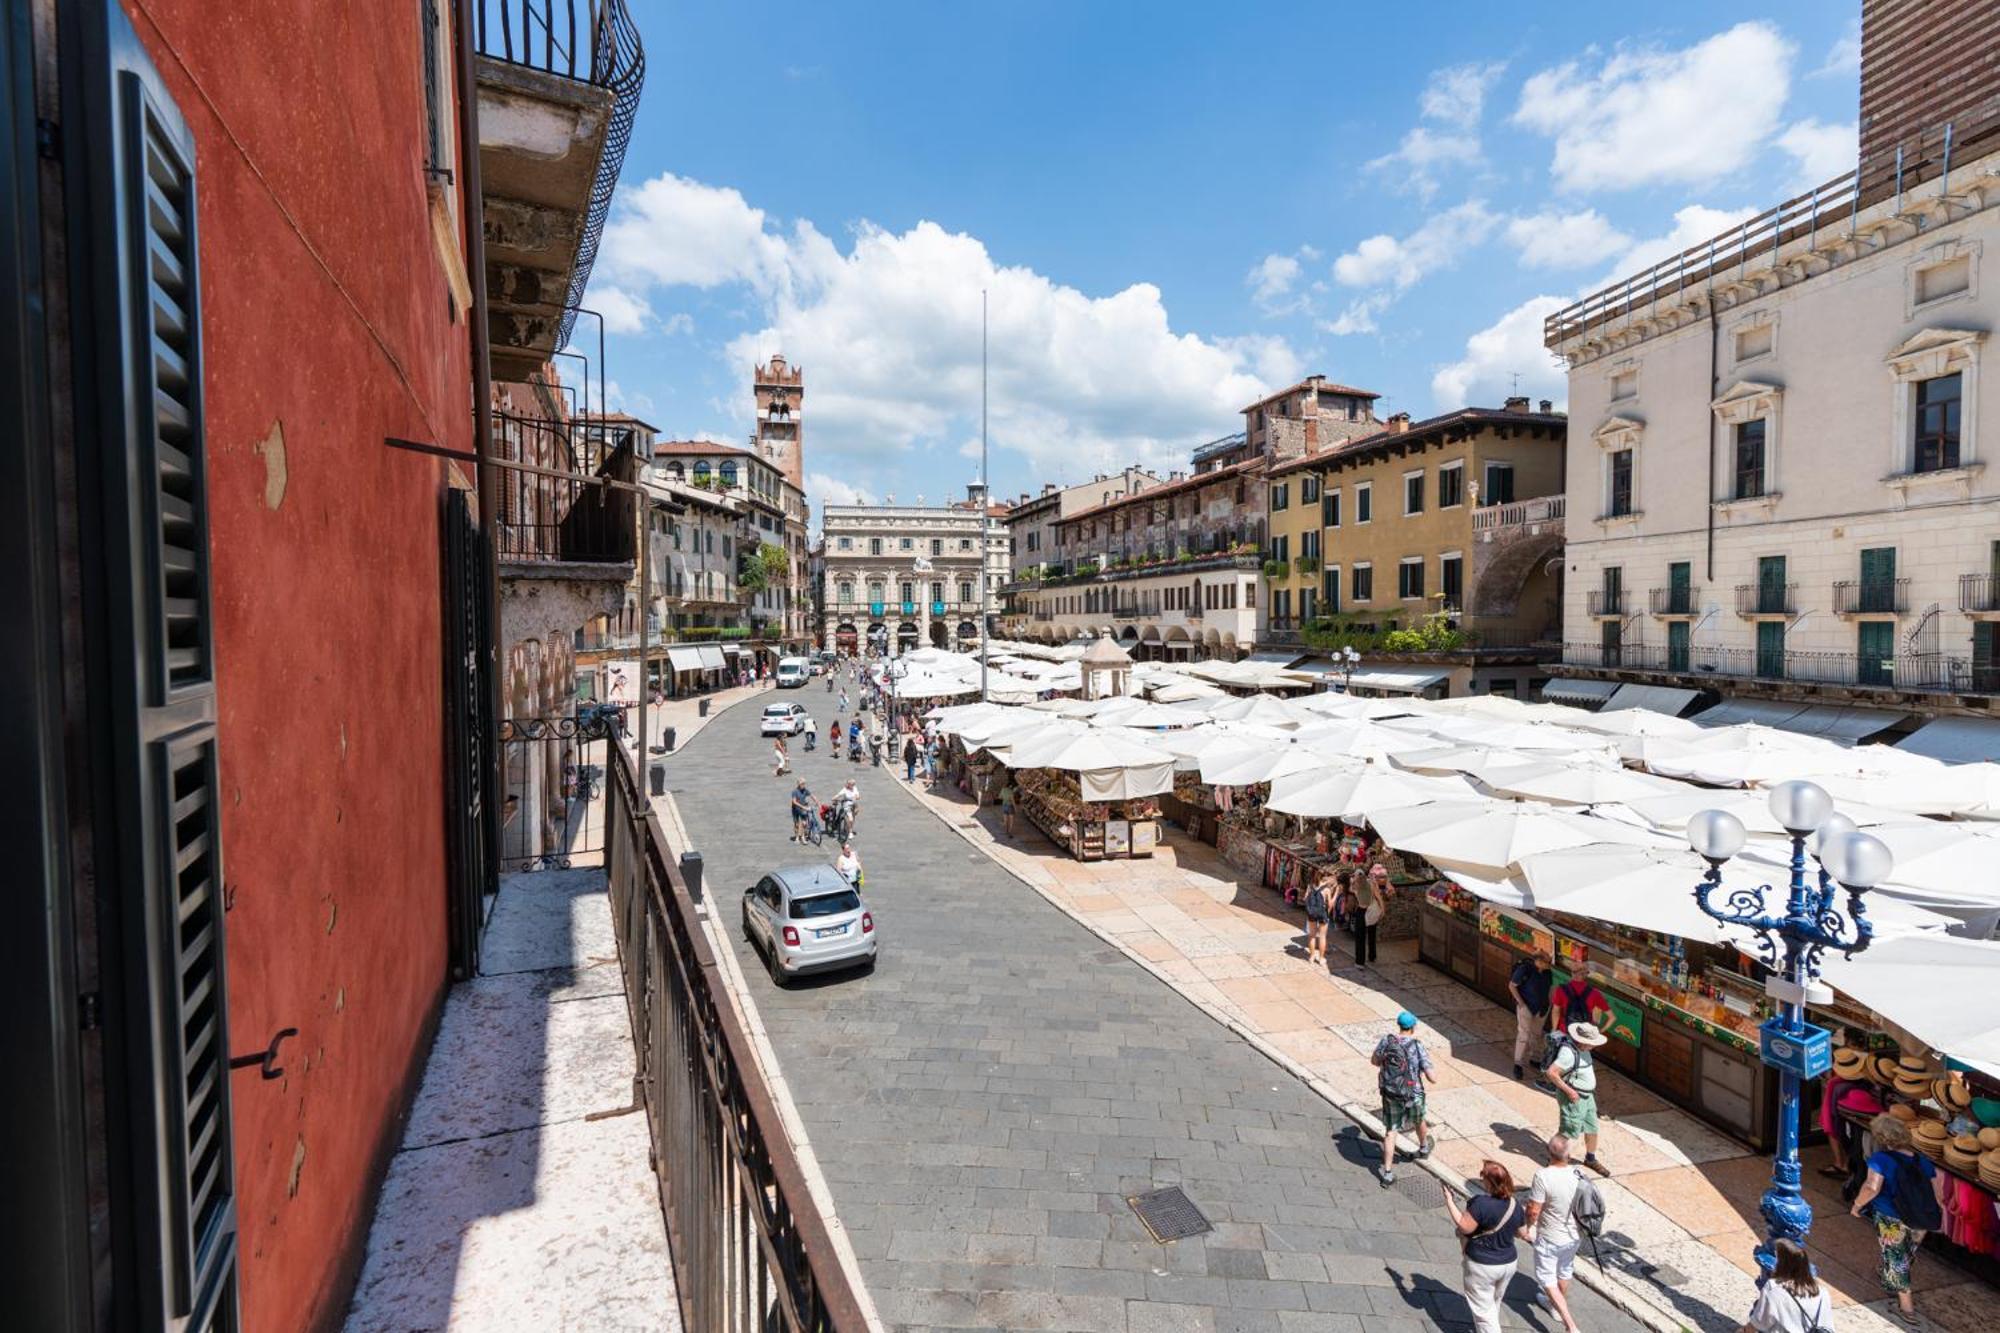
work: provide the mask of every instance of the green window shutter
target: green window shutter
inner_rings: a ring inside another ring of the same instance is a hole
[[[1857,625],[1857,678],[1860,684],[1886,686],[1893,683],[1895,645],[1894,640],[1895,624],[1889,621],[1864,621]]]
[[[1684,672],[1690,671],[1690,624],[1684,620],[1675,620],[1667,623],[1667,645],[1668,667],[1669,671]]]
[[[1760,677],[1775,679],[1784,677],[1785,661],[1785,624],[1780,621],[1758,621],[1756,627],[1756,656],[1755,673]]]
[[[1691,565],[1688,561],[1672,562],[1669,567],[1669,588],[1684,592],[1691,587]]]
[[[222,857],[208,539],[195,144],[192,134],[116,0],[100,0],[81,50],[86,111],[77,118],[75,156],[87,164],[90,207],[75,218],[78,264],[89,276],[77,291],[79,442],[93,485],[94,542],[105,571],[101,603],[90,609],[111,645],[103,700],[113,741],[100,889],[119,927],[106,961],[121,974],[119,1008],[106,1018],[122,1030],[129,1094],[120,1110],[136,1201],[132,1226],[143,1325],[191,1333],[236,1329],[237,1228],[230,1115]]]

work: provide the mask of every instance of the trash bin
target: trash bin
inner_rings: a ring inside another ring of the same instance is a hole
[[[672,752],[677,746],[677,729],[671,725],[663,729],[662,743],[659,748],[664,752]]]
[[[697,851],[688,851],[681,854],[679,858],[680,869],[691,899],[698,902],[702,899],[703,867],[702,854]]]
[[[666,772],[664,764],[654,763],[649,766],[650,789],[651,795],[656,797],[664,795],[666,791]]]
[[[710,712],[710,707],[711,699],[704,697],[698,701],[698,713],[700,717],[707,717]]]

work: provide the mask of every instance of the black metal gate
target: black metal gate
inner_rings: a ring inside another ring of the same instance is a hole
[[[453,980],[467,979],[477,972],[481,932],[490,896],[497,891],[495,813],[490,791],[493,767],[490,747],[496,730],[489,684],[493,636],[488,613],[485,572],[488,559],[488,538],[473,516],[467,492],[451,489],[445,498],[445,698],[447,714],[448,925]]]

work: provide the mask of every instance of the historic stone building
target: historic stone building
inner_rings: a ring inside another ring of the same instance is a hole
[[[975,492],[970,503],[931,506],[888,503],[877,505],[826,505],[822,512],[824,599],[821,609],[822,643],[846,653],[871,650],[896,654],[924,645],[955,648],[977,643],[985,607],[985,579],[989,518],[982,494]]]

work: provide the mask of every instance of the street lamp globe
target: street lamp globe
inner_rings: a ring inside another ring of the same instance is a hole
[[[1817,829],[1832,811],[1832,799],[1822,788],[1806,780],[1792,780],[1777,784],[1771,790],[1768,800],[1770,811],[1782,827],[1795,835],[1805,835]]]
[[[1846,815],[1835,811],[1822,821],[1814,835],[1813,845],[1815,853],[1823,858],[1829,844],[1834,840],[1857,829],[1856,823]]]
[[[1819,853],[1822,864],[1837,882],[1851,890],[1864,890],[1881,883],[1893,871],[1893,854],[1887,845],[1880,840],[1865,833],[1849,831],[1829,840]]]
[[[1699,812],[1691,818],[1687,826],[1688,845],[1706,860],[1719,863],[1733,857],[1747,842],[1747,831],[1741,820],[1725,811],[1707,810]]]

